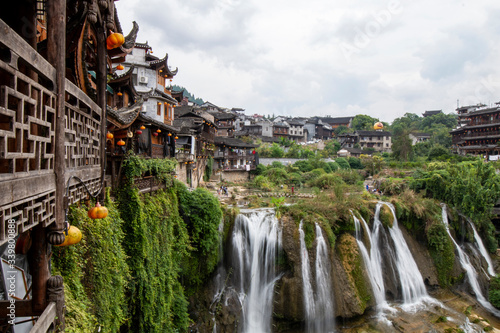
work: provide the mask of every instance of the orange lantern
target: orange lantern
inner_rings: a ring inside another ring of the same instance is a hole
[[[125,144],[125,140],[124,142],[121,138],[117,143],[117,145],[122,146],[126,145]]]
[[[113,139],[114,135],[112,133],[108,132],[107,131],[106,138],[109,139]]]
[[[171,135],[172,137],[172,133],[171,133],[166,134],[170,137]]]
[[[376,130],[379,130],[384,128],[384,125],[380,122],[376,122],[378,123],[375,123],[373,128]]]
[[[143,130],[147,128],[143,125],[141,126],[140,127],[141,130]]]
[[[104,206],[101,206],[99,202],[97,202],[95,206],[96,207],[94,207],[88,211],[88,216],[92,219],[99,219],[107,217],[108,213],[108,209]]]
[[[178,138],[176,135],[175,137],[176,141]]]
[[[119,92],[118,91],[117,96],[121,96],[124,94],[121,92]]]
[[[115,68],[118,70],[123,70],[124,68],[124,66],[120,64]]]
[[[116,48],[120,46],[124,43],[124,37],[123,35],[119,33],[115,33],[111,32],[112,33],[108,36],[106,40],[107,48],[109,50]]]
[[[161,130],[159,129],[155,132],[160,133],[161,133]]]

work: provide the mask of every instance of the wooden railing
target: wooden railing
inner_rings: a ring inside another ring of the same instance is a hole
[[[15,221],[16,235],[40,224],[45,227],[55,222],[54,210],[56,204],[55,195],[55,157],[56,133],[55,129],[57,100],[55,82],[56,72],[53,66],[49,63],[7,25],[0,19],[0,98],[0,194],[0,241],[0,245],[7,241],[6,228],[6,221]],[[90,190],[98,188],[100,184],[100,150],[102,111],[91,99],[72,83],[66,80],[65,113],[65,141],[65,182],[72,176],[77,176],[84,181]],[[68,203],[74,203],[86,195],[81,183],[70,184]]]

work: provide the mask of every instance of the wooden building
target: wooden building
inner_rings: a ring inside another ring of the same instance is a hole
[[[456,153],[462,155],[471,154],[484,156],[489,159],[497,159],[500,154],[500,123],[500,102],[493,107],[489,107],[479,106],[471,108],[458,108],[459,123],[461,126],[451,132],[452,138],[452,146]]]
[[[31,332],[64,331],[64,293],[62,277],[50,275],[51,245],[63,244],[67,228],[66,213],[68,206],[88,197],[99,198],[102,194],[105,160],[107,103],[116,103],[107,96],[113,89],[107,85],[107,76],[113,74],[113,63],[120,63],[129,46],[135,43],[134,30],[127,37],[124,44],[106,44],[112,32],[122,33],[113,0],[45,0],[22,0],[18,1],[3,1],[0,6],[0,190],[4,194],[0,199],[0,250],[7,251],[6,267],[17,270],[19,279],[24,279],[29,269],[31,283],[19,284],[26,287],[14,293],[5,292],[5,283],[1,288],[8,299],[0,301],[0,325],[5,332],[13,323],[9,321],[14,303],[16,320],[29,318],[23,325],[32,325]],[[10,246],[21,242],[22,246],[16,254],[9,252]],[[26,269],[17,264],[22,261],[28,263]]]

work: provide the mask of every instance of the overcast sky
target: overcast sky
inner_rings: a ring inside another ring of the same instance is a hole
[[[116,2],[119,18],[125,35],[131,28],[134,20],[140,25],[137,42],[148,42],[157,57],[162,57],[169,53],[169,66],[180,69],[172,83],[183,86],[196,96],[222,107],[237,107],[246,109],[246,114],[266,114],[301,116],[326,116],[339,117],[366,114],[389,123],[408,112],[420,115],[426,110],[442,109],[446,113],[454,113],[458,99],[461,106],[479,103],[491,104],[500,101],[500,1],[488,0],[463,1],[453,0],[369,0],[151,0],[121,0]]]

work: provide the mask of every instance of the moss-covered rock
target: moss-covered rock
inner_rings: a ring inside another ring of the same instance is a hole
[[[394,219],[395,218],[390,207],[386,205],[382,205],[380,209],[380,211],[379,218],[382,223],[384,226],[392,228]]]
[[[363,314],[371,299],[371,292],[360,252],[355,238],[349,234],[342,234],[337,241],[336,251],[338,255],[341,265],[346,276],[347,281],[340,286],[336,286],[336,294],[337,308],[341,310],[339,315],[346,317],[350,317]]]

